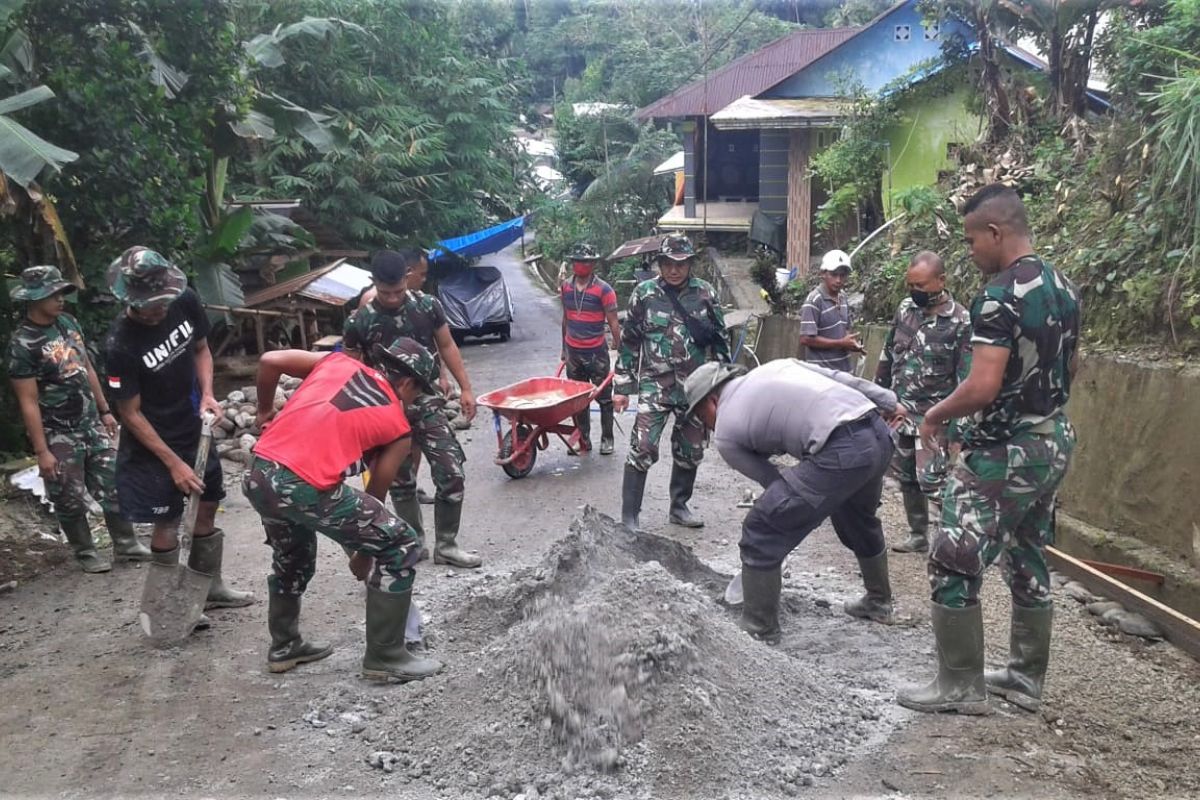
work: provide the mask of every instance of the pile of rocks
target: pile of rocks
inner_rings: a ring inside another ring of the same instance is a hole
[[[238,390],[231,391],[220,403],[224,416],[214,425],[213,436],[217,453],[221,458],[246,464],[262,430],[257,425],[258,391],[255,386],[246,386]],[[471,424],[462,414],[460,396],[457,388],[453,386],[444,407],[453,427],[459,430],[469,429]],[[278,412],[302,382],[300,378],[285,376],[276,389],[273,405]]]
[[[1005,152],[990,166],[979,163],[966,163],[958,171],[959,185],[951,192],[950,197],[956,208],[961,211],[967,201],[977,190],[988,184],[999,182],[1011,187],[1021,186],[1034,176],[1034,166],[1021,164],[1017,156],[1010,150]]]

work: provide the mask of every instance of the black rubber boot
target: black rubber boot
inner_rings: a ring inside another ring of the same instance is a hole
[[[635,533],[640,532],[639,517],[644,495],[647,474],[627,464],[624,469],[622,489],[622,499],[621,522],[629,530]]]
[[[779,610],[782,580],[782,566],[764,570],[748,567],[743,564],[742,571],[743,604],[740,627],[754,637],[769,644],[777,644],[781,637],[781,630],[779,622]]]
[[[590,437],[591,427],[591,416],[590,407],[575,416],[574,421],[581,434],[580,450],[585,452],[591,449],[591,441]]]
[[[368,587],[366,603],[366,647],[362,664],[362,674],[365,679],[384,682],[420,680],[441,671],[443,665],[438,661],[418,656],[409,651],[405,642],[405,631],[411,600],[411,590],[401,593],[394,593]]]
[[[85,573],[94,574],[107,572],[111,570],[111,563],[100,555],[95,546],[94,540],[86,517],[67,520],[59,519],[60,525],[72,549],[76,560],[80,567]]]
[[[893,608],[888,567],[887,551],[885,550],[875,557],[869,558],[857,557],[867,594],[857,600],[844,603],[844,610],[848,615],[885,624],[892,623]]]
[[[434,564],[473,569],[482,566],[482,558],[478,554],[463,549],[456,543],[461,521],[462,503],[452,503],[438,499],[434,503],[435,519],[435,546],[433,556]]]
[[[988,691],[1003,697],[1010,703],[1028,711],[1037,711],[1040,707],[1045,675],[1048,667],[1050,641],[1053,622],[1053,607],[1035,608],[1022,607],[1014,604],[1011,610],[1010,655],[1007,668],[985,672],[985,681]]]
[[[670,500],[669,521],[673,524],[689,528],[699,528],[704,526],[704,522],[693,515],[688,506],[688,502],[692,496],[697,473],[696,469],[685,469],[673,463],[670,481]]]
[[[614,410],[612,402],[600,403],[601,431],[601,441],[599,451],[601,455],[611,455],[614,451]]]
[[[937,648],[938,670],[933,682],[925,686],[899,690],[896,701],[903,707],[922,712],[953,712],[969,715],[983,715],[991,713],[983,671],[983,623],[981,606],[977,604],[966,608],[958,609],[934,603],[931,608],[931,620]]]
[[[393,496],[392,500],[394,508],[397,514],[415,530],[420,546],[420,554],[419,561],[427,560],[430,556],[424,529],[419,497],[415,496],[406,500],[400,500]]]
[[[902,553],[924,553],[928,551],[929,507],[928,499],[918,486],[902,484],[901,489],[904,506],[910,531],[909,536],[905,542],[892,546],[894,551]]]
[[[104,516],[107,528],[113,543],[113,550],[114,560],[129,561],[146,561],[151,559],[151,550],[139,541],[135,531],[130,523],[114,513],[106,512]]]
[[[232,608],[250,606],[254,601],[253,592],[245,592],[232,589],[225,585],[221,573],[223,558],[223,547],[224,533],[219,529],[214,529],[213,534],[203,537],[193,537],[189,560],[189,566],[198,572],[212,576],[212,583],[205,606],[205,610],[215,608]]]
[[[179,565],[180,548],[178,546],[168,551],[151,551],[151,561],[168,566],[175,566]],[[193,631],[206,630],[211,627],[211,619],[202,613],[194,626]]]
[[[300,664],[321,660],[332,654],[333,646],[323,642],[306,642],[300,634],[299,619],[301,608],[301,596],[269,593],[268,622],[272,642],[268,655],[268,671],[275,673],[287,672]]]

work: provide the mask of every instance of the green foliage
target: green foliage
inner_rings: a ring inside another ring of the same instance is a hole
[[[911,220],[923,220],[937,212],[944,205],[944,197],[933,187],[914,185],[895,192],[893,198],[896,203]]]
[[[847,99],[847,113],[839,141],[812,156],[811,167],[813,177],[830,187],[830,198],[816,211],[815,220],[817,230],[827,230],[853,212],[862,202],[871,200],[878,192],[880,176],[886,165],[887,148],[886,131],[898,118],[893,99],[870,95],[860,86],[848,86],[842,93]]]

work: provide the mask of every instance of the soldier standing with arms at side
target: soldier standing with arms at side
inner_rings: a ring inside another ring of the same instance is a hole
[[[850,353],[864,353],[856,334],[851,332],[852,321],[848,301],[843,291],[851,271],[850,257],[842,250],[831,250],[823,256],[820,267],[820,284],[810,292],[801,308],[800,343],[806,347],[806,361],[828,368],[852,372]]]
[[[927,412],[919,430],[924,445],[932,448],[949,420],[974,415],[963,431],[963,453],[945,489],[941,523],[930,552],[929,565],[933,603],[931,612],[938,662],[937,675],[929,685],[898,692],[899,705],[925,712],[989,713],[988,692],[1003,694],[1010,702],[1032,711],[1039,706],[1048,663],[1052,621],[1051,589],[1044,548],[1054,540],[1054,501],[1074,449],[1075,433],[1065,413],[1076,362],[1080,319],[1079,295],[1070,281],[1035,255],[1024,206],[1013,189],[994,183],[978,191],[963,209],[965,238],[973,258],[988,281],[971,310],[973,352],[970,373],[954,392]],[[1007,668],[983,673],[983,614],[978,599],[985,567],[1003,556],[1003,574],[1012,594],[1010,657]]]
[[[210,454],[204,476],[198,476],[193,469],[200,440],[202,413],[223,413],[213,396],[213,360],[206,339],[211,325],[197,295],[188,288],[185,275],[160,254],[144,247],[131,247],[109,267],[108,278],[113,294],[126,308],[112,324],[106,343],[108,386],[117,404],[125,434],[120,438],[116,479],[121,512],[131,522],[154,523],[151,545],[155,562],[171,565],[179,562],[178,530],[187,495],[199,491],[199,503],[189,559],[190,568],[213,577],[205,608],[249,606],[254,595],[226,587],[221,575],[224,534],[214,525],[218,502],[225,496],[220,459]]]
[[[698,466],[703,457],[705,432],[702,422],[688,415],[684,381],[699,366],[709,360],[730,361],[730,352],[724,333],[724,318],[713,286],[691,274],[696,254],[691,242],[682,235],[665,236],[657,258],[661,277],[640,283],[633,292],[623,332],[616,377],[614,408],[619,414],[628,407],[628,395],[638,393],[638,409],[623,478],[622,497],[622,523],[632,531],[637,531],[648,469],[659,457],[659,443],[669,416],[674,415],[669,522],[686,527],[702,527],[704,523],[693,515],[687,505],[692,495]]]
[[[572,264],[573,277],[561,283],[563,349],[562,356],[566,364],[566,377],[572,380],[587,381],[599,386],[607,377],[610,371],[609,348],[604,336],[606,324],[611,333],[614,346],[620,346],[621,336],[617,313],[617,297],[611,286],[593,273],[600,258],[596,250],[588,244],[579,244],[568,257]],[[612,388],[610,383],[598,397],[601,416],[601,436],[600,453],[607,456],[614,450]],[[574,419],[581,431],[584,450],[590,450],[590,409],[586,409]]]
[[[901,302],[885,341],[877,367],[875,381],[880,386],[893,389],[907,414],[897,433],[897,443],[892,468],[899,481],[910,531],[907,541],[892,547],[897,553],[924,552],[928,549],[929,502],[933,501],[939,509],[948,464],[946,440],[940,441],[934,451],[919,445],[919,427],[925,412],[950,394],[968,367],[970,347],[970,320],[968,310],[955,302],[945,287],[945,271],[942,259],[932,251],[921,251],[912,258],[906,277],[910,297]]]
[[[390,347],[400,338],[411,338],[433,353],[440,368],[443,363],[460,385],[462,413],[470,421],[475,415],[475,398],[459,350],[451,335],[441,303],[429,294],[409,291],[407,283],[408,272],[426,261],[426,254],[417,248],[403,251],[380,251],[372,257],[371,269],[376,297],[347,320],[343,336],[346,353],[379,370],[383,366],[373,362],[374,344]],[[464,487],[464,453],[443,409],[445,398],[439,393],[426,393],[405,408],[415,442],[428,461],[435,486],[434,520],[435,530],[434,563],[464,568],[480,568],[483,559],[477,554],[463,549],[457,543],[461,521]],[[411,458],[402,465],[390,492],[397,513],[416,530],[424,550],[425,536],[417,494],[414,464]]]
[[[10,293],[13,300],[26,303],[24,317],[14,332],[8,350],[7,369],[50,501],[54,504],[56,516],[82,570],[89,573],[107,572],[112,567],[96,550],[88,522],[85,495],[90,492],[103,509],[116,560],[149,560],[151,552],[139,542],[131,525],[119,515],[114,478],[116,454],[112,441],[117,432],[117,423],[109,409],[87,351],[80,326],[72,316],[64,312],[65,296],[77,288],[63,279],[56,266],[34,266],[22,271],[21,284]]]

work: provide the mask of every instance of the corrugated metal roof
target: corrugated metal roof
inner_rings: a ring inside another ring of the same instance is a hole
[[[245,307],[252,308],[294,294],[332,305],[341,305],[355,297],[372,282],[368,271],[347,263],[342,258],[331,264],[253,293],[245,299]]]
[[[790,129],[833,125],[849,111],[850,104],[833,98],[761,99],[745,96],[728,105],[710,117],[713,126],[719,130],[760,129]]]
[[[638,120],[707,115],[746,95],[756,95],[797,72],[859,32],[861,28],[808,29],[795,32],[733,61],[708,75],[687,85],[636,112]]]

